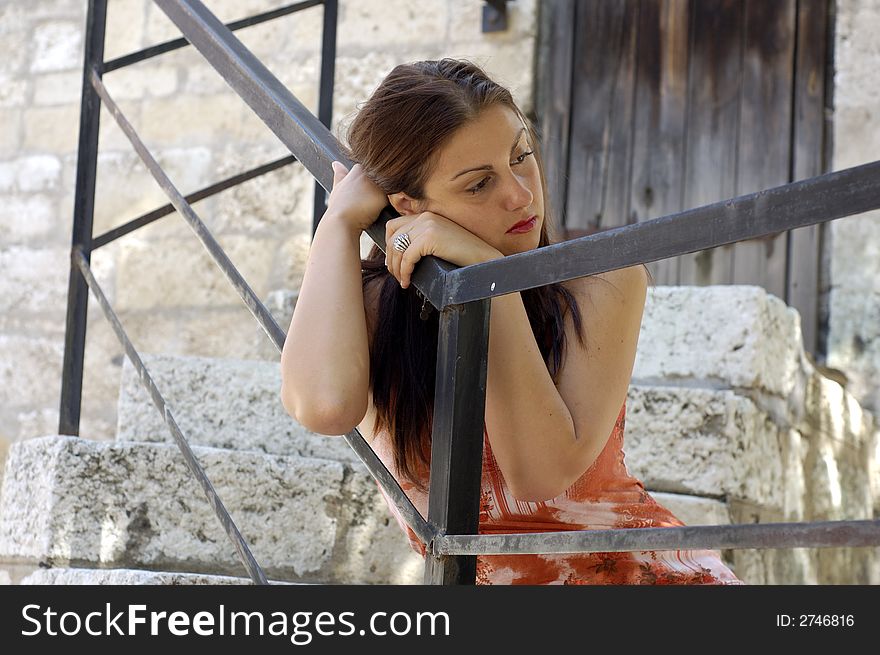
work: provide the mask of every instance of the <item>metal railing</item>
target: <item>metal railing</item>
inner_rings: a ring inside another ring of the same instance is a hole
[[[402,517],[426,547],[425,583],[474,584],[477,554],[629,551],[680,548],[776,548],[880,545],[880,521],[845,521],[573,531],[535,534],[478,535],[478,524],[490,304],[492,297],[675,256],[880,208],[880,165],[879,161],[473,266],[458,268],[430,256],[419,262],[411,282],[440,312],[428,516],[425,520],[356,429],[344,437],[401,512]],[[99,105],[103,101],[171,200],[171,205],[182,214],[280,351],[284,337],[280,328],[210,235],[189,203],[231,180],[186,197],[173,187],[115,104],[100,79],[109,64],[101,64],[107,0],[90,2],[84,77],[82,116],[60,429],[64,434],[78,434],[87,286],[91,286],[179,444],[186,454],[186,442],[91,274],[88,255],[96,247],[172,211],[167,205],[93,240],[91,236]],[[332,186],[332,159],[348,163],[328,129],[331,103],[324,104],[324,90],[333,86],[325,77],[329,42],[335,47],[336,2],[324,0],[324,49],[321,84],[324,113],[315,118],[199,0],[154,0],[210,63],[326,190]],[[201,483],[255,582],[266,580],[206,479]],[[388,208],[366,232],[384,250],[385,223],[396,215]],[[111,62],[115,67],[148,57],[145,51]],[[324,201],[315,195],[315,225]],[[150,49],[154,55],[178,42],[171,42]],[[291,162],[286,158],[266,166],[275,167]],[[204,477],[193,457],[195,475]],[[290,6],[302,8],[315,2]]]

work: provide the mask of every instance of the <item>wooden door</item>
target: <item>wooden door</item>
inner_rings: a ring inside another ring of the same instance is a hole
[[[820,174],[827,170],[826,69],[830,60],[829,0],[545,0],[541,5],[536,110],[542,134],[551,200],[568,238],[646,220]],[[757,284],[800,310],[806,349],[816,354],[823,226],[813,226],[648,264],[658,285]]]

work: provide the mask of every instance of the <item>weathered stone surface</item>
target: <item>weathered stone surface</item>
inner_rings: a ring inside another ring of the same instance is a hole
[[[707,496],[717,498],[731,496],[778,507],[782,501],[780,478],[782,470],[778,442],[778,427],[749,400],[728,391],[666,387],[632,386],[628,396],[625,445],[626,463],[630,471],[654,490]]]
[[[650,495],[659,503],[668,509],[686,525],[725,525],[730,523],[729,511],[725,503],[714,499],[697,496],[653,491],[649,490]]]
[[[66,71],[57,73],[49,73],[37,76],[33,79],[34,89],[34,105],[64,105],[76,102],[80,98],[82,82],[82,71]]]
[[[0,571],[0,585],[10,585],[12,584],[10,576],[8,572],[4,571]]]
[[[193,444],[240,450],[253,450],[276,454],[318,457],[360,463],[355,454],[342,438],[311,433],[287,414],[280,401],[280,365],[276,362],[157,356],[144,356],[145,365],[169,404],[178,423]],[[117,438],[123,441],[168,442],[171,436],[158,411],[147,396],[133,367],[126,358],[119,400]]]
[[[50,569],[40,569],[22,579],[20,584],[25,585],[248,585],[252,584],[250,578],[186,573],[161,572],[131,569],[92,569],[52,568]]]
[[[804,396],[802,388],[810,367],[803,352],[799,314],[758,286],[651,287],[648,294],[633,376],[636,381],[647,382],[655,380],[696,382],[701,386],[742,387],[794,399]],[[724,308],[724,311],[704,311],[705,307]]]
[[[82,29],[78,23],[71,21],[51,21],[37,25],[34,29],[31,47],[31,62],[30,69],[31,73],[74,69],[81,65],[82,57]]]
[[[826,248],[830,251],[830,277],[827,358],[828,365],[844,371],[848,379],[847,390],[856,397],[864,408],[880,413],[880,268],[880,212],[876,211],[827,224]],[[833,171],[877,160],[880,149],[880,133],[876,128],[880,119],[880,48],[876,37],[880,24],[880,11],[875,3],[852,0],[840,0],[836,6],[835,38]]]
[[[0,335],[0,405],[21,407],[26,406],[48,406],[57,404],[61,383],[60,376],[63,357],[63,343],[51,338]]]
[[[241,301],[236,291],[199,241],[194,236],[186,240],[164,240],[158,243],[130,240],[123,245],[123,253],[119,266],[118,289],[118,308],[128,310],[204,307],[223,305],[238,305]],[[272,261],[264,255],[275,247],[270,239],[257,239],[240,236],[229,236],[218,240],[229,258],[259,296],[265,295]]]
[[[49,565],[162,570],[240,575],[242,568],[219,523],[175,447],[162,444],[103,443],[53,435],[18,443],[10,451],[0,504],[0,558],[43,562]],[[269,577],[286,580],[379,583],[400,581],[405,562],[415,556],[396,526],[385,525],[384,518],[374,517],[383,502],[374,484],[365,480],[366,474],[338,462],[199,448],[195,452],[225,505]],[[396,532],[386,538],[373,533],[373,527]],[[363,549],[381,545],[365,556]]]

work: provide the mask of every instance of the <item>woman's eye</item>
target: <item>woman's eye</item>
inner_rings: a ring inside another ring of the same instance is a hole
[[[481,191],[485,187],[489,180],[489,177],[485,177],[473,187],[466,190],[473,195],[475,195]],[[527,157],[533,155],[533,151],[526,151],[515,158],[514,165],[521,164],[524,162]]]
[[[490,178],[485,177],[473,187],[466,190],[475,195],[484,188]]]

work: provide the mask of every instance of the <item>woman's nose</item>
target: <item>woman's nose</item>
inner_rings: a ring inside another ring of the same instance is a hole
[[[507,205],[506,210],[513,211],[532,205],[533,195],[524,180],[515,174],[511,174],[508,189],[505,198]]]

